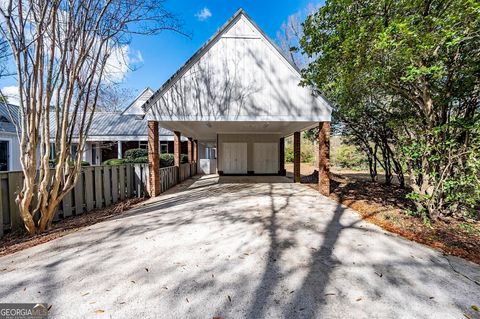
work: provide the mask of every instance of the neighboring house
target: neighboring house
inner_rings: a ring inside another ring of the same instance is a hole
[[[20,159],[20,151],[19,142],[16,129],[14,123],[17,123],[18,107],[13,105],[0,103],[0,171],[21,170]]]
[[[106,160],[116,158],[123,158],[127,150],[135,148],[147,148],[148,137],[147,130],[147,121],[145,118],[145,114],[141,106],[154,92],[149,88],[145,88],[124,111],[116,112],[95,112],[87,139],[83,159],[93,165],[99,165]],[[10,112],[8,110],[6,105],[2,103],[0,106],[0,171],[15,170],[21,170],[19,144],[16,129],[12,121],[18,122],[18,106],[12,105],[8,105]],[[160,143],[159,148],[162,153],[173,153],[173,133],[165,129],[160,132]],[[184,138],[182,145],[182,153],[187,153],[187,145]],[[51,147],[51,159],[54,160],[54,140],[52,140]],[[74,142],[71,146],[72,153],[75,153],[78,145]],[[52,123],[54,123],[54,115],[52,114]],[[52,137],[54,133],[54,129],[52,127]]]
[[[192,56],[144,105],[149,121],[149,127],[153,130],[157,127],[177,132],[174,137],[179,141],[180,134],[193,140],[194,145],[198,145],[199,165],[203,166],[205,161],[216,164],[218,173],[239,175],[246,174],[284,174],[284,137],[294,134],[295,146],[295,181],[300,181],[300,132],[315,127],[320,127],[319,151],[320,155],[319,173],[320,177],[320,190],[324,193],[328,193],[328,159],[331,112],[332,108],[319,92],[310,87],[300,86],[301,76],[299,71],[243,10],[239,10],[228,22]],[[160,173],[155,170],[150,170],[150,194],[157,195]],[[216,161],[209,160],[207,154],[212,149],[216,150]],[[150,167],[154,167],[156,152],[152,152]],[[151,134],[152,144],[155,145],[156,134]]]
[[[147,87],[143,90],[125,110],[120,112],[96,112],[93,117],[91,126],[88,135],[84,156],[84,160],[88,162],[92,165],[98,165],[107,160],[117,158],[123,158],[125,153],[128,149],[139,148],[147,148],[148,137],[147,130],[147,121],[144,117],[145,113],[141,107],[148,98],[153,94],[153,90]],[[163,153],[173,153],[173,134],[167,130],[160,131],[160,151]],[[186,152],[186,143],[183,150]]]

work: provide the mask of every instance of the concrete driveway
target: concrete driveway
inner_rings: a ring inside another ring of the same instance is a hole
[[[480,306],[480,286],[471,280],[480,281],[480,267],[464,260],[445,256],[429,248],[403,239],[363,221],[353,212],[320,195],[308,186],[290,183],[283,177],[228,177],[205,176],[178,186],[174,189],[115,219],[100,223],[51,242],[0,258],[0,302],[46,302],[52,305],[51,318],[236,318],[466,318],[480,318],[471,305]]]

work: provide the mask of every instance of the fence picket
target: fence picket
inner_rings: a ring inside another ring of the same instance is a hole
[[[118,173],[118,166],[112,166],[111,169],[111,186],[112,198],[112,202],[115,203],[118,201],[119,196],[119,192]]]
[[[102,167],[97,165],[94,169],[95,177],[94,175],[95,185],[95,207],[97,208],[101,208],[103,203],[103,199],[102,174]]]
[[[8,175],[9,209],[10,209],[10,219],[11,225],[13,230],[19,229],[23,227],[23,221],[20,215],[19,208],[15,201],[16,195],[20,189],[22,182],[23,177],[21,172],[9,172]]]
[[[120,196],[120,200],[124,200],[126,196],[126,192],[125,177],[125,166],[121,165],[120,167],[119,165],[119,180]]]
[[[110,178],[111,176],[110,171],[111,173],[111,167],[107,166],[103,166],[103,186],[104,191],[103,195],[105,206],[106,207],[110,205],[111,205],[111,198],[112,200],[111,193],[111,182]]]
[[[95,202],[94,198],[95,186],[93,182],[93,167],[89,167],[84,170],[84,176],[85,182],[84,184],[86,208],[87,212],[93,210]]]
[[[77,183],[75,186],[74,191],[75,211],[75,215],[79,215],[83,213],[84,199],[84,176],[85,172],[83,170],[78,177]]]

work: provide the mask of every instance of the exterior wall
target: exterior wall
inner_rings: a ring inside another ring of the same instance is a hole
[[[0,140],[4,141],[8,141],[9,145],[8,153],[9,151],[8,169],[10,171],[14,171],[21,170],[20,155],[20,148],[18,139],[15,133],[10,133],[0,132]]]
[[[199,121],[243,120],[260,121],[329,121],[331,111],[327,101],[320,96],[314,94],[311,88],[299,86],[301,76],[295,69],[244,15],[239,15],[229,27],[225,30],[184,68],[180,70],[180,75],[169,81],[158,95],[158,100],[152,100],[153,106],[148,112],[148,117],[162,121],[188,120]]]
[[[222,150],[223,146],[222,143],[231,142],[240,142],[247,143],[247,171],[253,171],[254,169],[253,157],[254,147],[254,143],[268,142],[273,143],[279,143],[281,135],[271,134],[218,134],[218,143],[217,147],[218,153],[218,159],[217,166],[219,171],[223,171],[223,166]]]

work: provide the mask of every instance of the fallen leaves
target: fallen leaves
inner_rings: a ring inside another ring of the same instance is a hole
[[[229,295],[227,296],[230,303],[232,300],[230,296]]]
[[[97,309],[96,311],[95,309],[95,314],[102,314],[106,312],[102,309]]]
[[[480,312],[479,307],[475,305],[473,305],[472,304],[471,309],[477,312]]]

